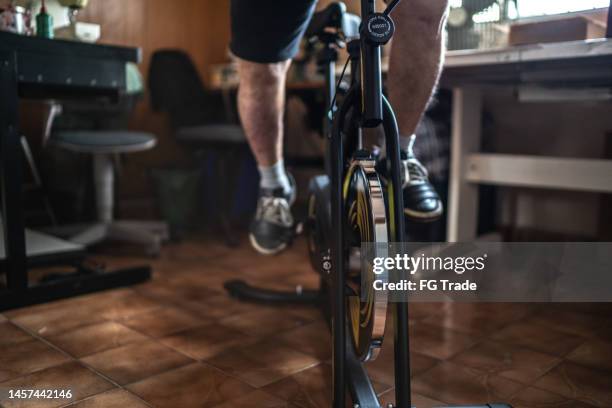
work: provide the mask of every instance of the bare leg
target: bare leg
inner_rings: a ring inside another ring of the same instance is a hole
[[[291,184],[283,162],[283,118],[285,107],[285,88],[286,76],[290,61],[264,64],[239,60],[240,83],[238,97],[238,108],[245,133],[257,162],[260,175],[260,191],[257,210],[250,228],[249,238],[253,247],[259,252],[266,255],[275,254],[285,249],[290,243],[294,233],[294,222],[290,209],[291,204],[295,199],[295,189]]]
[[[402,135],[408,136],[413,134],[429,101],[438,81],[443,61],[444,41],[444,28],[446,20],[449,0],[403,0],[393,12],[393,18],[396,23],[396,30],[392,46],[389,73],[389,94],[391,102],[396,110],[399,128]]]
[[[285,80],[290,61],[267,64],[254,63],[239,59],[239,66],[240,84],[238,96],[238,106],[242,124],[251,148],[259,166],[264,167],[272,166],[282,160],[283,134],[283,117],[285,105]]]
[[[443,211],[443,205],[438,194],[429,180],[427,171],[414,155],[412,147],[414,140],[413,135],[436,86],[441,72],[444,50],[444,29],[448,8],[448,0],[403,0],[392,14],[397,27],[392,46],[389,73],[389,95],[396,112],[400,134],[400,143],[402,150],[404,189],[404,212],[411,219],[422,221],[433,221],[439,218]]]

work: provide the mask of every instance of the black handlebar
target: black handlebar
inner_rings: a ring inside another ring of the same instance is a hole
[[[387,6],[383,14],[387,16],[392,13],[392,12],[395,8],[400,2],[402,0],[392,0]]]

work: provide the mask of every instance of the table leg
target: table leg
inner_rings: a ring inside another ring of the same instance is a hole
[[[478,185],[467,181],[465,177],[468,155],[480,151],[482,127],[482,97],[481,90],[476,88],[458,88],[453,91],[453,104],[451,150],[451,155],[447,233],[448,242],[462,242],[473,241],[476,237],[477,231],[479,190]]]
[[[10,291],[24,291],[27,287],[26,250],[22,196],[22,156],[18,131],[18,104],[17,61],[15,52],[0,52],[0,115],[0,183],[2,187],[2,218],[4,225],[4,240],[6,260],[7,283]]]

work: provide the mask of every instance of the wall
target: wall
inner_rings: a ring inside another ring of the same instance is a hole
[[[206,81],[209,65],[227,61],[227,40],[229,36],[229,0],[91,0],[89,6],[78,16],[81,21],[98,23],[102,26],[102,43],[141,47],[143,51],[142,73],[146,76],[152,53],[159,48],[179,48],[189,52],[202,77]],[[146,152],[124,156],[124,165],[119,184],[123,212],[136,213],[148,210],[150,206],[150,184],[147,174],[147,169],[185,163],[191,158],[174,140],[165,115],[152,111],[146,96],[136,109],[131,122],[131,128],[149,131],[156,134],[158,138],[158,147]]]

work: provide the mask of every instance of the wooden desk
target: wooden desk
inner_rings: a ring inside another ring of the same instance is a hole
[[[7,290],[0,291],[0,310],[8,309],[94,291],[136,283],[150,278],[150,269],[146,267],[129,270],[75,277],[38,285],[29,285],[28,278],[22,196],[22,165],[18,125],[18,101],[20,97],[49,99],[106,97],[115,99],[126,89],[126,77],[125,66],[127,62],[140,62],[141,56],[140,49],[89,44],[22,36],[0,31],[0,173],[2,188],[2,214],[5,221],[4,229],[5,257],[4,269],[7,279]]]
[[[476,238],[478,206],[478,184],[603,192],[612,193],[612,160],[596,160],[490,154],[480,153],[481,135],[482,93],[487,86],[527,86],[533,89],[540,87],[547,92],[557,89],[583,91],[585,87],[608,89],[612,88],[612,39],[573,42],[523,46],[497,50],[474,52],[452,52],[448,55],[442,80],[443,86],[453,89],[453,105],[450,178],[447,235],[450,242],[472,241]],[[601,93],[593,91],[591,97],[602,98]]]

